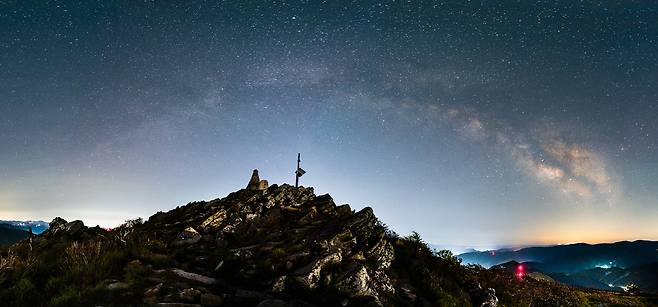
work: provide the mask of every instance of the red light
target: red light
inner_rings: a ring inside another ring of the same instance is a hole
[[[522,279],[525,274],[524,273],[524,266],[520,264],[519,264],[516,269],[516,274],[515,274],[518,279]]]

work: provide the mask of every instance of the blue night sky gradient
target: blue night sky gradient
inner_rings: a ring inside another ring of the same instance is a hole
[[[293,182],[296,153],[302,152],[303,186],[315,186],[317,194],[330,193],[338,203],[349,203],[356,209],[371,205],[380,219],[402,235],[416,229],[427,241],[438,244],[482,247],[658,238],[658,87],[658,4],[654,1],[298,1],[54,1],[4,0],[0,2],[0,219],[82,219],[90,225],[114,226],[129,218],[143,217],[193,201],[221,197],[245,186],[254,167],[271,183]]]

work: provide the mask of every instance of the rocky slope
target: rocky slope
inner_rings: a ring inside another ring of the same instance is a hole
[[[492,291],[468,282],[458,273],[447,271],[454,262],[435,257],[420,240],[404,240],[391,233],[378,220],[370,207],[354,212],[349,205],[337,206],[329,195],[316,196],[311,188],[274,185],[262,191],[245,189],[213,201],[192,203],[165,213],[160,212],[149,218],[147,222],[132,221],[112,231],[85,227],[81,221],[66,222],[58,217],[50,223],[50,229],[30,242],[24,242],[7,251],[5,258],[34,259],[38,271],[44,266],[56,273],[63,270],[65,275],[75,275],[89,282],[88,287],[69,290],[52,287],[62,281],[51,278],[19,280],[5,273],[3,286],[24,282],[36,288],[54,288],[39,296],[17,298],[40,304],[81,303],[87,300],[107,304],[138,304],[189,306],[329,306],[434,305],[442,303],[459,305],[482,304],[495,305],[496,299]],[[432,269],[446,269],[444,276],[436,276]],[[68,291],[76,291],[79,295],[62,296]],[[6,264],[5,271],[17,269]],[[54,253],[60,253],[61,257],[48,257]]]
[[[347,205],[337,206],[329,195],[316,196],[311,188],[273,185],[264,190],[245,189],[213,201],[191,203],[165,213],[159,212],[144,222],[136,220],[109,231],[97,227],[89,228],[80,221],[68,222],[56,217],[50,224],[50,229],[40,235],[0,251],[0,300],[16,306],[142,306],[398,306],[495,306],[498,301],[495,291],[503,291],[506,305],[513,305],[520,298],[514,294],[521,286],[503,284],[512,281],[499,278],[502,274],[476,267],[464,267],[448,252],[432,253],[417,235],[401,238],[389,231],[375,216],[371,207],[355,212]],[[544,285],[526,284],[524,289],[552,289]]]

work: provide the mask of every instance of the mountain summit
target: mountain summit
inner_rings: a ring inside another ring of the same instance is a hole
[[[205,202],[194,202],[167,212],[159,212],[144,222],[138,218],[112,230],[86,227],[81,221],[68,222],[57,217],[45,233],[0,251],[0,299],[15,306],[83,306],[96,305],[111,306],[142,305],[167,306],[496,306],[499,299],[507,305],[521,305],[535,302],[581,303],[588,296],[572,289],[544,281],[518,281],[504,272],[464,266],[448,252],[432,252],[417,234],[400,238],[377,219],[372,209],[367,207],[355,212],[349,205],[336,205],[329,195],[316,196],[312,188],[273,185],[265,188],[263,189],[242,189],[223,198]],[[527,296],[515,295],[522,289]]]

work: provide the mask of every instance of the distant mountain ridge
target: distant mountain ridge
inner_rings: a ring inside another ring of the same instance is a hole
[[[16,243],[20,241],[29,237],[30,229],[31,228],[33,234],[40,234],[47,230],[49,226],[47,222],[41,221],[21,221],[7,220],[9,221],[0,220],[0,245],[8,245]]]
[[[48,229],[49,225],[48,222],[42,221],[28,221],[6,220],[0,220],[0,226],[4,226],[8,225],[28,232],[31,226],[33,234],[40,234]]]
[[[485,267],[489,267],[511,261],[524,262],[536,262],[541,263],[541,270],[546,272],[565,273],[573,273],[587,269],[617,267],[626,268],[650,263],[658,261],[658,241],[649,241],[640,240],[636,241],[623,241],[612,243],[590,244],[582,243],[541,247],[530,247],[517,250],[499,250],[463,253],[457,256],[465,263],[479,264]]]
[[[23,230],[7,224],[0,224],[0,245],[8,245],[13,244],[29,237],[29,232]]]
[[[464,253],[458,256],[465,263],[478,264],[488,267],[506,267],[518,262],[535,271],[562,283],[577,287],[611,291],[622,291],[629,285],[633,284],[639,287],[642,291],[654,293],[658,291],[658,241],[622,241],[617,243],[591,244],[584,243],[546,247],[533,247],[516,250],[500,250]]]

